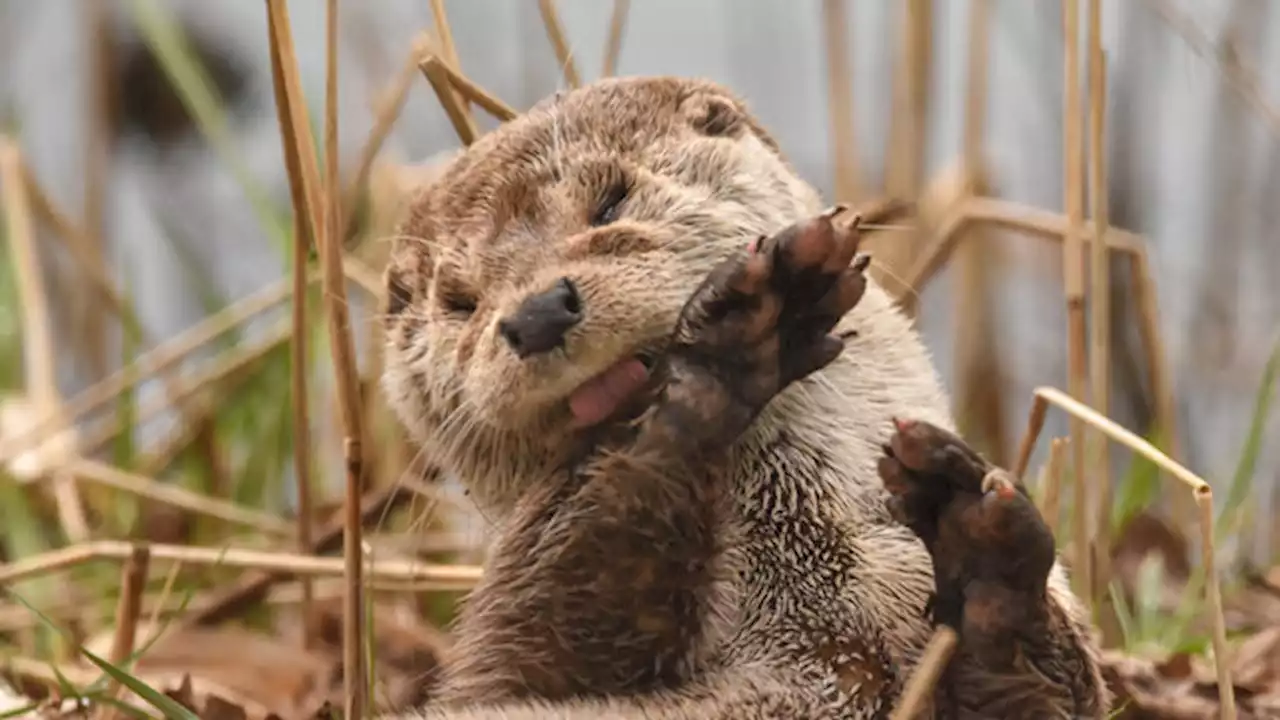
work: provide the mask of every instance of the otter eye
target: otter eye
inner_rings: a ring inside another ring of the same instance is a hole
[[[389,273],[386,278],[387,300],[386,314],[391,315],[397,315],[404,311],[412,301],[411,292],[397,273]]]
[[[471,316],[475,311],[477,307],[477,303],[475,299],[466,295],[457,293],[452,293],[442,296],[441,304],[446,311],[455,314],[465,317]]]
[[[591,226],[596,227],[611,224],[617,220],[623,203],[626,199],[631,189],[629,183],[624,180],[619,180],[611,183],[600,196],[590,219]]]

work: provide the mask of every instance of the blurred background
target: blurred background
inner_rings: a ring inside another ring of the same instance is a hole
[[[254,0],[0,0],[0,128],[20,151],[35,184],[81,238],[74,253],[51,222],[36,222],[35,247],[47,309],[53,379],[36,389],[42,357],[33,353],[20,254],[7,242],[0,279],[0,380],[9,394],[0,432],[12,438],[31,423],[41,393],[72,399],[140,354],[289,275],[292,211],[275,107],[264,2]],[[1110,223],[1144,239],[1177,434],[1161,442],[1242,512],[1219,548],[1227,563],[1270,568],[1280,537],[1272,528],[1280,469],[1280,425],[1264,422],[1280,327],[1280,4],[1265,0],[1107,0],[1102,3],[1102,44],[1107,56],[1105,186]],[[950,181],[965,149],[972,5],[958,0],[750,0],[633,0],[627,9],[615,73],[700,75],[723,83],[744,97],[804,175],[829,197],[859,203],[888,195],[915,201]],[[992,456],[1010,462],[1037,386],[1069,384],[1060,244],[1024,233],[993,230],[974,239],[967,259],[987,268],[977,277],[948,264],[919,291],[919,322],[967,431]],[[78,418],[77,433],[101,438],[96,456],[163,480],[287,514],[293,506],[288,349],[274,333],[288,303],[241,323],[233,337],[191,354],[174,377],[195,376],[235,347],[266,341],[270,348],[229,383],[195,394],[197,422],[166,404],[166,383],[151,378],[96,420]],[[417,35],[434,27],[428,0],[349,0],[340,4],[340,170],[354,179],[380,112],[399,84],[407,93],[362,192],[354,249],[374,293],[390,221],[427,163],[459,147],[458,137],[429,84],[406,63]],[[976,158],[984,194],[1044,211],[1063,213],[1063,32],[1059,2],[989,1],[984,97]],[[457,0],[447,5],[460,71],[519,111],[566,85],[565,74],[535,0]],[[1140,299],[1123,257],[1111,261],[1111,417],[1142,435],[1151,433],[1160,401],[1139,327]],[[335,502],[341,478],[341,443],[319,309],[313,311],[314,473]],[[576,72],[585,83],[601,75],[616,4],[601,0],[561,0],[555,5]],[[296,0],[289,5],[301,79],[318,138],[324,89],[324,2]],[[1111,454],[1119,504],[1130,514],[1149,506],[1164,518],[1177,488],[1119,449]],[[67,543],[54,529],[14,535],[24,512],[11,503],[0,536],[10,557]],[[352,322],[363,368],[372,368],[377,308],[353,282]],[[837,65],[845,69],[853,113],[833,128]],[[101,530],[94,522],[87,537],[133,532],[141,503]],[[895,118],[915,119],[915,149],[896,157]],[[1065,416],[1052,411],[1032,467],[1045,461],[1047,437],[1068,435]],[[100,275],[110,280],[128,307],[124,321],[103,295]],[[904,225],[877,242],[928,244]],[[382,471],[392,480],[404,474],[409,452]],[[889,286],[909,272],[885,260]],[[129,414],[151,403],[160,409],[140,421]],[[1083,5],[1081,83],[1086,82]],[[477,111],[482,131],[496,122]]]

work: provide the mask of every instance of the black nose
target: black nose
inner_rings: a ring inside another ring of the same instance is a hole
[[[565,333],[582,319],[580,298],[574,284],[567,278],[560,278],[551,289],[525,299],[513,314],[499,321],[498,330],[515,353],[522,358],[547,352],[563,344]]]

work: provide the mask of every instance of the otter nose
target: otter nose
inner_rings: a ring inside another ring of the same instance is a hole
[[[523,358],[547,352],[562,345],[566,332],[582,320],[580,297],[574,284],[567,278],[560,278],[550,290],[526,298],[514,313],[499,321],[498,330],[517,356]]]

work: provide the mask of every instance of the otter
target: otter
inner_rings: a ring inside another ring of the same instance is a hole
[[[456,656],[446,659],[443,701],[422,710],[424,718],[617,718],[887,717],[937,622],[957,628],[962,641],[936,697],[936,712],[947,717],[1103,717],[1109,706],[1088,624],[1054,557],[1051,537],[1026,495],[955,436],[943,387],[916,331],[883,289],[856,271],[857,298],[816,322],[791,313],[760,326],[761,306],[723,326],[710,320],[700,296],[722,297],[752,258],[778,253],[779,238],[828,236],[812,228],[823,204],[739,97],[710,81],[665,77],[606,79],[547,99],[468,147],[413,203],[388,261],[385,391],[405,426],[464,482],[480,509],[500,530],[481,586],[460,612]],[[562,543],[583,542],[571,530],[585,507],[619,520],[634,519],[647,488],[677,488],[697,522],[567,574],[536,570],[565,567]],[[735,360],[758,365],[764,356],[721,331],[734,327],[821,339],[788,383],[732,368]],[[600,583],[616,594],[629,573],[657,594],[638,593],[634,601],[584,606]],[[595,501],[558,516],[559,504],[581,487],[598,487]],[[812,306],[817,286],[810,280],[772,286],[772,299],[806,288]],[[664,584],[654,582],[674,544],[677,568]],[[719,341],[719,353],[677,351],[680,337],[687,348]],[[619,665],[610,667],[610,641],[634,639],[642,645],[615,647]],[[507,647],[530,648],[512,674]],[[504,602],[538,612],[515,618]]]

